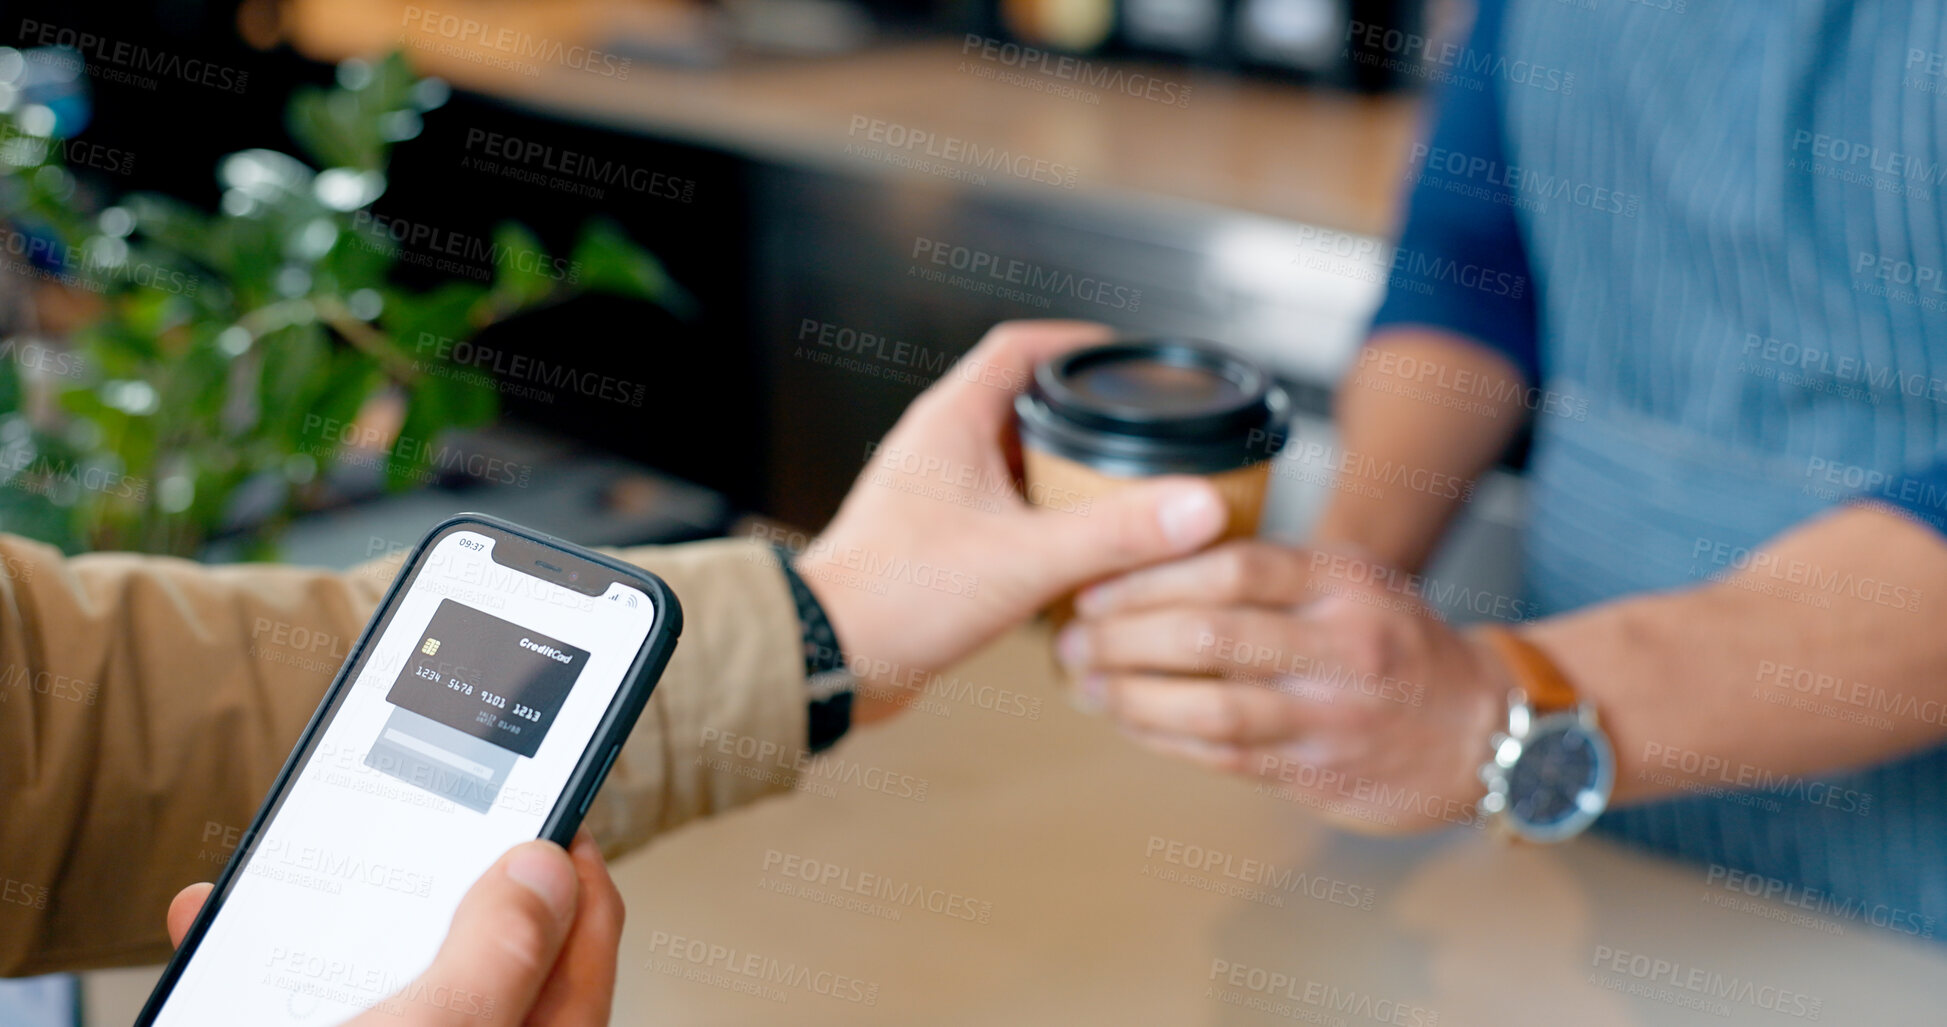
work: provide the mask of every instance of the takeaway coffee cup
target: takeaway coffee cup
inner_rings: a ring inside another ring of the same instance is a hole
[[[1206,477],[1226,500],[1230,515],[1224,538],[1254,536],[1259,525],[1272,460],[1287,439],[1288,395],[1258,365],[1210,341],[1164,338],[1115,342],[1073,351],[1041,364],[1016,404],[1028,499],[1036,505],[1086,516],[1093,499],[1145,476],[1184,474]],[[1071,609],[1065,599],[1052,612],[1058,622],[1066,620]]]

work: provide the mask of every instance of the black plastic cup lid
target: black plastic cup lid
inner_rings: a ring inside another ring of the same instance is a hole
[[[1289,401],[1284,391],[1256,364],[1213,343],[1188,338],[1120,341],[1067,353],[1038,366],[1029,387],[1015,402],[1023,437],[1028,444],[1112,474],[1212,473],[1255,463],[1274,455],[1282,445]]]

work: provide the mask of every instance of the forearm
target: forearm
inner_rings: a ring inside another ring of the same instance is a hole
[[[1947,644],[1938,630],[1947,597],[1947,546],[1934,531],[1889,511],[1854,506],[1800,525],[1769,543],[1718,582],[1669,593],[1632,598],[1536,623],[1526,630],[1596,705],[1615,745],[1619,764],[1616,801],[1629,802],[1717,787],[1793,784],[1804,777],[1882,762],[1947,739]]]
[[[184,561],[116,554],[66,559],[50,548],[0,535],[0,832],[0,975],[153,961],[168,953],[161,912],[177,889],[219,873],[397,568],[397,558],[343,573],[264,565],[211,568]],[[805,741],[804,689],[795,613],[771,552],[758,544],[728,542],[630,550],[618,554],[664,576],[685,603],[688,625],[678,650],[587,820],[608,852],[624,851],[681,822],[790,788]]]
[[[1387,564],[1415,572],[1424,564],[1451,518],[1472,491],[1473,480],[1504,452],[1526,413],[1526,387],[1514,365],[1495,352],[1454,335],[1427,328],[1403,328],[1386,331],[1369,342],[1337,394],[1335,417],[1339,448],[1337,481],[1311,540],[1315,545],[1356,544]]]

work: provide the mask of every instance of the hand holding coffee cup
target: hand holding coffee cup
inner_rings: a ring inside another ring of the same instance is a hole
[[[1038,364],[1027,390],[1015,400],[1028,500],[1038,506],[1085,516],[1093,501],[1151,476],[1185,474],[1204,477],[1223,495],[1229,511],[1223,540],[1257,534],[1273,458],[1285,442],[1290,403],[1287,394],[1256,364],[1214,344],[1194,339],[1122,340],[1062,353]],[[1071,601],[1065,597],[1050,611],[1058,626],[1072,617]]]
[[[1014,400],[1043,362],[1111,338],[1107,327],[1085,322],[1025,321],[1000,324],[912,405],[877,447],[835,518],[793,561],[831,619],[849,666],[862,682],[853,713],[858,724],[890,714],[922,691],[932,670],[952,663],[1082,584],[1190,555],[1209,546],[1226,526],[1226,503],[1216,490],[1190,476],[1161,476],[1091,500],[1085,517],[1031,505],[1016,493]]]

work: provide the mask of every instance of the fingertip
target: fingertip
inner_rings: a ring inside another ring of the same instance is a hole
[[[1190,551],[1216,540],[1228,522],[1228,509],[1222,497],[1210,483],[1201,479],[1181,478],[1158,484],[1159,495],[1156,499],[1156,518],[1163,537],[1172,552],[1181,553]]]
[[[179,946],[213,890],[213,884],[206,882],[198,882],[185,887],[172,898],[166,914],[166,926],[172,945]]]
[[[558,923],[568,923],[574,912],[578,885],[576,869],[567,852],[553,842],[537,840],[516,847],[507,854],[503,869],[509,879],[526,888],[540,898]]]

